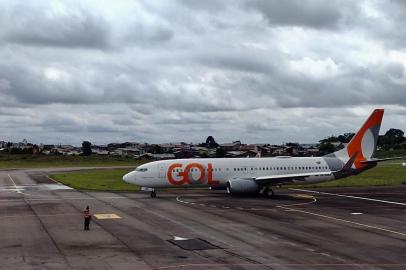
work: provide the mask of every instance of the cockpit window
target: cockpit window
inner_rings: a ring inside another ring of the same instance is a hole
[[[145,168],[136,168],[135,171],[141,172],[145,172],[149,169]]]

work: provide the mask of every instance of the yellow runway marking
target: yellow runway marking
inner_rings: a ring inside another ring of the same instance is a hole
[[[120,219],[121,217],[116,214],[94,214],[94,216],[98,219]]]

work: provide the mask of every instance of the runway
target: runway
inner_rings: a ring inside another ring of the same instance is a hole
[[[274,199],[256,197],[230,197],[221,191],[184,191],[158,192],[157,199],[152,199],[145,193],[81,192],[56,183],[47,177],[49,170],[45,169],[0,171],[0,257],[2,269],[205,269],[397,269],[406,269],[406,187],[345,188],[335,189],[278,189]],[[83,219],[82,212],[86,205],[90,206],[91,212],[96,215],[91,221],[91,231],[83,231]]]

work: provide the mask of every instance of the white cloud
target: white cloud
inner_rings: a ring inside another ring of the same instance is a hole
[[[300,60],[293,60],[288,62],[293,72],[299,72],[305,75],[308,75],[317,78],[333,77],[339,74],[339,67],[331,58],[323,59],[313,59],[306,57]]]

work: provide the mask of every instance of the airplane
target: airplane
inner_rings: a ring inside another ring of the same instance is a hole
[[[290,184],[311,184],[334,180],[358,174],[376,166],[378,162],[395,159],[399,159],[402,157],[379,159],[373,158],[377,145],[380,128],[385,109],[376,109],[350,141],[344,148],[333,153],[318,157],[296,157],[284,156],[265,158],[216,158],[182,159],[165,160],[152,162],[138,166],[135,170],[123,176],[123,181],[137,185],[149,191],[152,198],[156,198],[156,189],[160,188],[183,187],[209,187],[213,189],[225,189],[230,195],[241,194],[261,194],[268,197],[274,196],[272,187]]]

